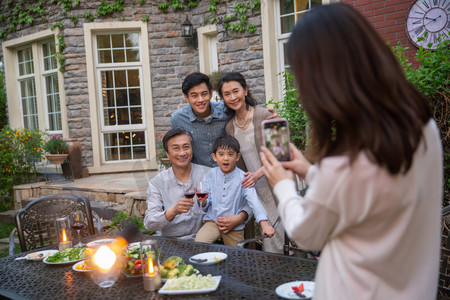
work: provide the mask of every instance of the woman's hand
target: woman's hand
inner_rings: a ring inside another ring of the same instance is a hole
[[[242,187],[245,188],[249,188],[253,187],[256,183],[263,175],[262,170],[261,171],[261,175],[258,175],[258,174],[259,169],[257,172],[247,172],[244,174],[245,178],[242,182]]]
[[[280,181],[284,179],[293,179],[293,175],[292,171],[284,169],[282,165],[275,157],[266,147],[262,147],[262,151],[260,155],[264,168],[264,173],[269,183],[272,188]]]
[[[291,170],[297,174],[303,179],[305,179],[308,170],[311,165],[311,164],[304,156],[300,150],[295,147],[291,142],[289,146],[291,161],[281,162],[282,166],[287,169]]]

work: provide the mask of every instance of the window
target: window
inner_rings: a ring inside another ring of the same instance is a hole
[[[3,47],[5,71],[8,76],[5,77],[6,87],[8,94],[8,100],[9,122],[11,127],[16,128],[24,128],[46,130],[53,134],[62,134],[67,128],[64,117],[61,112],[62,104],[60,100],[63,89],[60,85],[60,80],[59,76],[62,76],[58,69],[56,58],[55,32],[51,30],[42,30],[44,31],[4,42]]]
[[[104,161],[146,159],[146,140],[144,128],[143,99],[141,94],[142,86],[141,78],[142,66],[140,55],[139,34],[135,32],[126,33],[100,34],[96,35],[98,80],[100,84],[102,120],[102,126],[104,149]]]
[[[288,38],[296,23],[306,12],[315,7],[322,5],[322,0],[279,0],[278,2],[277,33],[278,55],[279,61],[278,68],[278,72],[282,72],[289,68],[289,63],[287,59],[287,49],[286,49]],[[284,83],[280,81],[280,92],[282,89]]]
[[[105,22],[101,23],[84,23],[84,27],[86,51],[86,62],[90,109],[92,137],[93,159],[93,166],[88,170],[93,173],[100,172],[119,172],[135,170],[143,170],[157,167],[154,136],[153,113],[151,93],[150,66],[147,23],[142,22]]]

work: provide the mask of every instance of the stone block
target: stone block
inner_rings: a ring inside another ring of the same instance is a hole
[[[108,201],[108,197],[107,193],[99,192],[101,193],[92,193],[92,195],[90,199],[94,200],[103,201]]]
[[[108,193],[107,196],[107,201],[112,202],[117,202],[116,199],[116,194],[114,193]]]

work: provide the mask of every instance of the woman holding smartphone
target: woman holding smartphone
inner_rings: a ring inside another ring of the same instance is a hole
[[[227,109],[227,113],[233,117],[227,124],[225,129],[227,134],[236,138],[240,143],[242,159],[237,162],[237,166],[246,172],[246,177],[242,183],[242,187],[255,187],[259,197],[267,213],[270,223],[273,225],[279,215],[276,207],[271,189],[263,173],[261,161],[259,157],[259,153],[263,144],[263,139],[261,125],[262,121],[273,114],[265,108],[256,106],[256,102],[248,89],[244,76],[236,72],[231,72],[223,75],[219,81],[218,86],[218,92],[221,98],[223,99]],[[263,245],[264,251],[279,253],[283,253],[284,234],[284,230],[280,222],[277,228],[275,235],[268,239],[263,239]]]
[[[278,208],[288,235],[304,250],[322,250],[316,277],[314,299],[435,299],[438,285],[440,240],[440,219],[443,175],[442,150],[438,128],[431,114],[428,100],[407,81],[399,64],[389,48],[372,27],[354,8],[341,4],[332,4],[312,9],[301,18],[294,29],[288,43],[288,55],[300,92],[302,105],[309,116],[311,128],[310,156],[316,163],[312,165],[291,143],[291,162],[279,162],[267,149],[263,149],[264,172],[279,202]],[[292,178],[294,172],[307,181],[309,187],[304,198],[297,195]]]

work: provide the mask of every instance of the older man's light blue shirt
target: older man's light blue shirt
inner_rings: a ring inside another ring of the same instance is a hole
[[[225,126],[230,118],[226,115],[224,102],[211,102],[211,118],[205,120],[194,115],[190,104],[174,112],[171,117],[171,125],[172,129],[177,128],[181,128],[191,133],[193,138],[193,157],[192,162],[198,164],[211,167],[217,166],[211,155],[212,153],[212,147],[215,140],[217,138],[223,134]]]
[[[206,213],[203,220],[207,220],[216,221],[218,217],[230,215],[235,215],[241,211],[244,205],[248,204],[254,213],[255,219],[258,223],[263,220],[268,220],[266,212],[257,195],[255,188],[242,188],[242,182],[245,177],[244,175],[244,171],[236,167],[233,172],[225,174],[217,167],[212,169],[204,176],[203,180],[206,189],[209,193],[205,207],[203,208]],[[243,230],[245,224],[241,224],[233,230]]]
[[[178,203],[181,198],[185,198],[184,193],[185,188],[192,186],[194,187],[201,181],[203,177],[211,168],[194,164],[191,165],[190,179],[186,182],[181,182],[176,178],[172,168],[162,172],[150,180],[147,192],[147,204],[148,208],[145,215],[144,224],[147,230],[158,231],[157,234],[165,236],[183,239],[194,239],[197,232],[202,225],[202,221],[203,215],[199,207],[197,214],[191,215],[185,213],[177,215],[172,221],[168,221],[165,216],[165,211]]]

